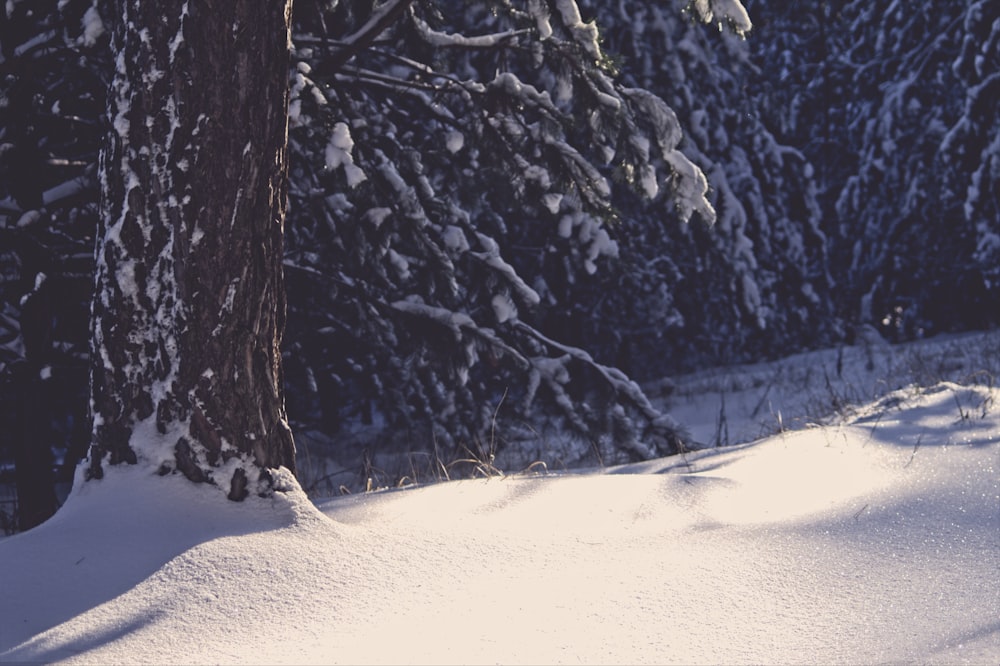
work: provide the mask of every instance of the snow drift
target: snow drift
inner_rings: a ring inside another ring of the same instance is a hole
[[[934,388],[893,393],[845,422],[776,436],[758,442],[590,473],[490,478],[311,502],[299,491],[234,504],[181,478],[144,479],[132,469],[112,469],[105,480],[80,485],[57,516],[35,530],[0,541],[0,662],[102,663],[996,663],[1000,658],[1000,414],[998,389],[941,384]]]

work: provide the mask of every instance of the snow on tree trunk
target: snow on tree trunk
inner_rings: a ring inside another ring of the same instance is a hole
[[[250,492],[268,493],[274,482],[270,470],[283,466],[294,471],[294,443],[285,417],[280,349],[285,316],[282,251],[285,208],[290,1],[232,0],[211,4],[185,1],[180,7],[136,0],[117,0],[116,14],[121,17],[112,42],[117,62],[107,106],[112,129],[102,157],[102,197],[92,329],[92,394],[93,438],[87,477],[102,478],[104,464],[142,463],[163,474],[179,471],[192,481],[215,483],[233,500],[241,500]]]

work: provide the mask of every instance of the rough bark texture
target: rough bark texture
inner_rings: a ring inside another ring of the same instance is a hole
[[[163,474],[178,470],[192,480],[215,482],[237,501],[251,491],[268,492],[271,476],[266,469],[284,466],[294,471],[294,446],[284,412],[280,349],[285,313],[282,252],[285,207],[290,0],[233,0],[160,3],[141,0],[117,0],[119,21],[113,41],[117,62],[109,98],[110,137],[102,157],[102,220],[97,249],[98,272],[93,317],[92,403],[94,421],[89,476],[101,478],[104,464],[148,462]]]

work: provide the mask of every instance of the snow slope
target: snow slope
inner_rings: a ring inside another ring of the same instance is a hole
[[[854,415],[856,407],[911,385],[928,386],[945,380],[961,384],[983,383],[1000,376],[1000,331],[984,331],[945,335],[891,346],[872,327],[864,327],[856,333],[856,344],[795,354],[777,361],[715,368],[675,377],[648,385],[646,390],[654,396],[668,389],[670,396],[660,401],[666,410],[690,431],[694,441],[709,445],[726,445],[751,441],[785,429],[797,429]]]
[[[894,392],[843,423],[779,434],[763,441],[602,471],[461,481],[310,503],[300,491],[235,504],[177,477],[146,479],[133,469],[111,469],[104,481],[81,484],[57,516],[35,530],[0,541],[0,662],[156,663],[999,663],[1000,652],[1000,389],[940,384],[931,389]]]

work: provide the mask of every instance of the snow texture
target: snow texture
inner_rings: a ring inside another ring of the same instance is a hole
[[[421,37],[429,44],[436,47],[492,48],[503,41],[511,39],[517,34],[512,31],[487,35],[468,36],[455,33],[446,33],[434,30],[425,22],[413,15],[411,19]]]
[[[551,37],[553,33],[547,3],[542,0],[528,0],[528,10],[530,15],[534,18],[540,39],[545,40]]]
[[[510,297],[506,294],[497,294],[492,297],[491,304],[498,323],[504,323],[517,317],[517,309]]]
[[[737,34],[742,35],[750,31],[752,24],[747,11],[738,0],[695,0],[693,4],[703,21],[708,22],[716,21],[721,29],[724,23],[728,23]]]
[[[347,124],[343,122],[337,122],[334,127],[328,144],[325,151],[326,167],[332,171],[343,166],[348,185],[352,189],[368,178],[362,169],[355,164],[352,152],[354,147],[354,142]]]
[[[84,14],[82,20],[83,31],[80,39],[83,47],[91,47],[95,45],[100,37],[104,35],[106,30],[96,6],[91,6]]]
[[[858,408],[845,420],[745,444],[593,472],[496,477],[310,502],[287,473],[282,476],[284,492],[239,503],[220,501],[218,493],[174,475],[157,479],[141,468],[109,468],[105,480],[78,483],[58,514],[38,528],[0,541],[0,663],[435,663],[997,663],[1000,658],[1000,511],[1000,389],[943,383],[925,390],[905,389]]]
[[[596,61],[600,59],[602,54],[599,44],[598,26],[592,21],[584,23],[581,16],[580,10],[575,0],[555,0],[555,5],[561,16],[563,25],[570,31],[574,39],[587,55],[591,57]],[[544,34],[544,27],[540,27],[542,34]]]
[[[450,131],[446,136],[446,148],[450,153],[454,154],[460,151],[464,145],[464,137],[462,133],[458,131]]]

